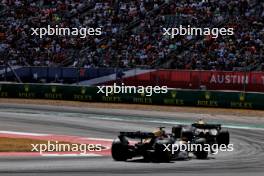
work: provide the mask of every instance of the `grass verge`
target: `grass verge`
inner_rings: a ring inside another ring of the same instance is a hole
[[[38,144],[48,144],[48,141],[46,140],[24,139],[26,138],[14,138],[0,137],[0,152],[32,152],[33,147],[31,144],[37,145]],[[61,144],[72,145],[72,143],[66,142],[62,142],[50,141],[50,144]],[[81,144],[74,144],[75,146],[77,145],[78,149],[80,149],[82,148]],[[91,150],[96,148],[92,146],[88,149]],[[106,147],[101,146],[101,149],[103,149]],[[70,147],[70,151],[69,152],[73,151]],[[90,145],[88,144],[87,144],[85,145]],[[65,151],[68,152],[68,151],[69,150]],[[36,152],[35,150],[34,152]],[[55,152],[57,152],[56,150]],[[75,150],[74,152],[76,152]]]

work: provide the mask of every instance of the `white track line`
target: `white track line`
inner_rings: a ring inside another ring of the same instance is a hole
[[[90,153],[92,154],[41,154],[41,156],[46,157],[99,157],[103,155],[96,154]]]
[[[84,139],[89,140],[102,141],[112,142],[114,140],[112,139],[98,138],[81,138]]]
[[[49,134],[45,134],[35,133],[22,132],[8,131],[0,131],[1,134],[7,134],[20,135],[35,136],[49,136]]]

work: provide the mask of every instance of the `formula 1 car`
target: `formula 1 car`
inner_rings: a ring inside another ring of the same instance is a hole
[[[229,145],[229,131],[221,131],[221,124],[210,124],[202,123],[202,121],[198,121],[198,122],[191,125],[179,125],[172,127],[171,133],[165,133],[164,127],[160,127],[157,131],[151,132],[120,132],[119,136],[113,141],[111,150],[113,159],[117,161],[125,161],[134,157],[143,156],[147,160],[159,162],[168,162],[174,159],[185,159],[189,158],[189,153],[191,152],[199,159],[207,159],[209,151],[202,148],[195,151],[189,150],[189,148],[185,147],[186,150],[179,150],[179,148],[185,148],[180,146],[186,146],[189,144],[198,144],[202,146],[206,145],[210,146],[215,145]],[[128,138],[135,139],[139,139],[140,141],[134,144],[129,143]],[[175,150],[174,146],[177,146],[177,150]]]
[[[164,151],[165,146],[163,145],[166,144],[172,144],[174,143],[174,139],[166,135],[165,132],[162,127],[159,130],[152,133],[150,132],[120,132],[120,135],[113,141],[112,146],[112,156],[114,160],[119,161],[125,161],[134,157],[141,156],[142,156],[146,159],[151,159],[160,162],[168,162],[170,161],[172,156],[170,152],[168,151]],[[136,139],[140,139],[140,142],[136,143],[133,145],[129,144],[128,138]]]
[[[202,120],[197,121],[199,122],[194,123],[191,125],[179,125],[172,128],[172,133],[175,139],[176,138],[180,138],[184,141],[188,141],[188,143],[193,144],[199,144],[202,146],[206,145],[211,147],[209,151],[213,154],[214,153],[216,149],[211,146],[217,146],[217,148],[221,147],[219,146],[226,147],[229,145],[230,141],[230,135],[228,131],[223,131],[221,125],[222,124],[207,124]],[[201,147],[202,149],[199,149],[195,151],[191,151],[195,154],[198,159],[206,159],[208,156],[208,150],[204,150],[203,151],[203,147]]]

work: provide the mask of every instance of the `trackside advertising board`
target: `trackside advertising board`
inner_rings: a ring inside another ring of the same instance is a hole
[[[263,102],[264,98],[264,94],[260,93],[229,92],[225,91],[201,91],[169,89],[167,93],[163,94],[153,94],[150,96],[148,96],[144,93],[136,93],[124,94],[126,93],[117,94],[113,93],[113,94],[106,95],[103,93],[99,92],[98,87],[69,86],[61,85],[20,84],[19,84],[0,84],[0,98],[13,98],[36,99],[66,100],[76,101],[95,102],[129,103],[136,104],[168,105],[177,106],[189,106],[212,107],[240,108],[253,109],[264,109],[264,105]]]

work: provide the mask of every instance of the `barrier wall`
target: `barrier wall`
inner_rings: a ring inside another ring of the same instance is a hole
[[[120,72],[124,73],[122,81],[127,85],[138,85],[147,86],[152,85],[167,86],[172,88],[193,89],[200,89],[200,87],[206,87],[207,90],[230,90],[258,92],[264,92],[264,72],[250,72],[236,71],[232,72],[220,71],[213,71],[169,70],[141,70],[142,72],[136,70],[126,74],[127,69],[107,68],[75,68],[65,67],[67,68],[59,67],[17,67],[14,72],[19,76],[23,83],[38,83],[42,80],[45,80],[45,83],[55,83],[72,84],[80,81],[84,81],[111,75],[116,74]],[[4,66],[0,66],[0,81],[8,81],[13,82],[16,80],[13,71],[4,72],[6,71]],[[103,81],[98,84],[112,84],[120,80],[119,79],[107,82]]]
[[[0,84],[0,98],[15,98],[38,99],[66,100],[80,101],[93,102],[102,102],[125,103],[143,104],[164,105],[191,106],[217,107],[234,108],[260,109],[264,109],[264,94],[258,93],[229,92],[217,91],[202,91],[182,90],[178,90],[174,89],[165,94],[153,94],[150,98],[143,94],[114,94],[108,97],[103,94],[97,94],[98,88],[96,87],[65,86],[59,85],[48,85],[26,84]]]
[[[64,83],[75,83],[78,81],[88,80],[100,77],[109,75],[114,74],[117,72],[117,68],[81,68],[79,69],[75,67],[18,67],[13,69],[15,72],[20,78],[24,83],[35,83],[42,79],[45,79],[47,83],[48,82],[52,82],[56,80],[60,80]],[[5,70],[6,71],[4,66],[0,66],[0,80],[4,81],[5,79],[8,81],[13,81],[16,79],[13,73],[9,68],[6,74]]]

